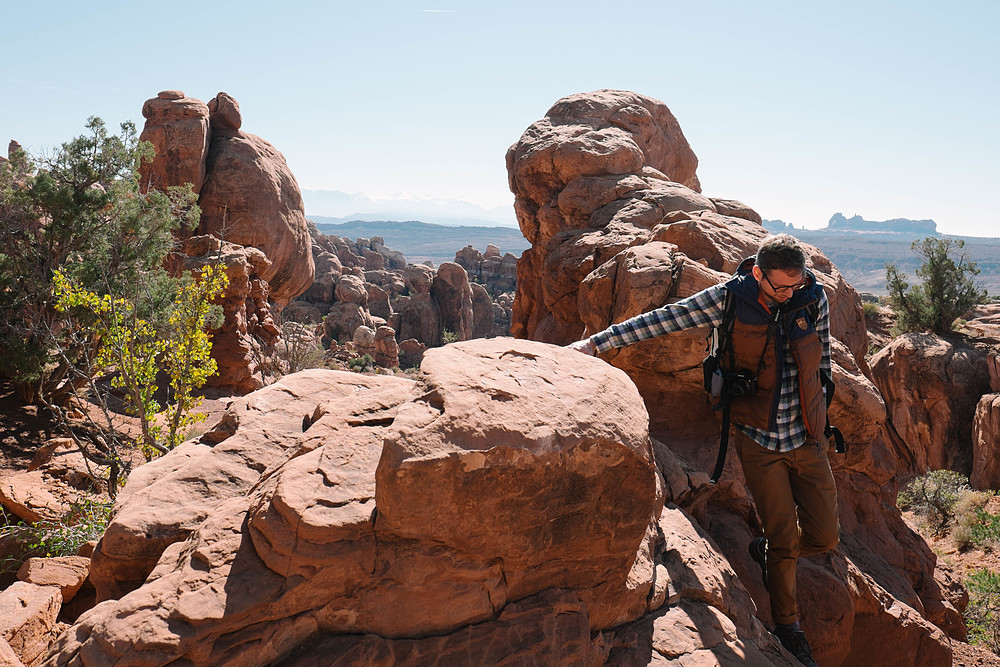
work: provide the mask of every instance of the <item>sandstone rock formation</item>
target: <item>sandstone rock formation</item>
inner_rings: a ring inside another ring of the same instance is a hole
[[[271,285],[271,298],[281,307],[313,284],[314,267],[300,190],[282,154],[262,138],[229,127],[230,121],[214,121],[211,145],[206,158],[207,175],[198,201],[202,211],[199,233],[212,234],[231,242],[260,249],[272,263],[262,277]]]
[[[515,336],[563,344],[727,279],[742,258],[753,254],[766,233],[756,212],[742,202],[702,196],[694,169],[697,163],[672,116],[661,102],[623,91],[599,91],[560,99],[542,119],[531,125],[507,153],[509,180],[521,229],[533,245],[517,262],[518,287],[511,328]],[[830,416],[854,445],[846,456],[832,456],[840,499],[842,544],[833,554],[800,562],[801,619],[821,664],[859,664],[874,645],[899,646],[887,659],[894,664],[949,663],[946,634],[964,636],[960,614],[934,580],[935,556],[894,510],[897,478],[913,473],[912,461],[897,456],[891,428],[885,428],[886,408],[865,361],[867,342],[860,298],[820,250],[807,245],[808,265],[823,285],[830,301],[834,370],[838,386]],[[646,403],[659,467],[665,479],[667,498],[689,513],[716,543],[754,598],[757,618],[769,620],[768,599],[757,570],[746,554],[746,545],[760,528],[740,470],[732,455],[719,485],[706,485],[719,441],[719,421],[705,400],[700,367],[707,330],[694,330],[641,343],[603,355],[610,363],[628,372]]]
[[[238,102],[226,93],[219,93],[208,105],[179,91],[164,91],[143,105],[146,121],[141,138],[152,143],[157,153],[153,162],[142,167],[143,186],[163,189],[191,182],[203,215],[195,235],[213,235],[232,245],[245,247],[253,272],[245,271],[231,285],[225,301],[230,305],[249,300],[256,302],[243,319],[227,311],[227,324],[215,334],[213,354],[223,372],[212,379],[212,385],[244,393],[260,386],[260,380],[250,380],[260,369],[264,349],[269,349],[281,334],[275,323],[279,309],[313,284],[314,265],[300,190],[281,153],[262,138],[243,132]],[[178,240],[185,242],[192,233],[186,229],[177,231]],[[242,273],[227,263],[227,273]],[[266,330],[264,337],[258,337],[259,330]]]
[[[517,659],[532,664],[687,664],[691,661],[794,665],[754,615],[752,598],[716,545],[683,509],[663,505],[665,485],[655,466],[642,399],[623,372],[565,349],[527,341],[492,339],[459,343],[427,352],[422,382],[321,371],[292,375],[235,403],[220,428],[133,473],[99,552],[113,542],[147,554],[148,578],[106,566],[107,579],[133,579],[131,594],[121,590],[85,614],[52,646],[45,665],[166,664],[181,660],[193,665],[335,664],[474,664]]]
[[[474,333],[472,290],[465,269],[453,262],[444,262],[438,268],[434,277],[430,292],[436,304],[441,317],[442,330],[451,332],[456,335],[458,341],[472,339]]]
[[[146,101],[141,110],[146,121],[139,140],[151,142],[155,151],[154,161],[140,165],[141,184],[144,191],[150,187],[164,190],[168,187],[190,183],[195,194],[200,192],[206,178],[206,159],[211,139],[209,107],[202,101],[187,97],[181,91],[167,90]]]
[[[712,199],[702,196],[695,170],[697,161],[673,116],[661,102],[626,91],[599,91],[565,98],[556,103],[542,119],[531,125],[507,153],[509,180],[521,229],[533,246],[518,261],[518,297],[514,305],[511,334],[563,344],[581,338],[587,325],[583,311],[590,307],[579,288],[587,276],[626,249],[655,241],[686,249],[687,262],[704,265],[690,270],[732,273],[741,258],[754,254],[759,241],[767,235],[748,206],[729,201],[723,209],[735,215],[721,215]],[[860,301],[833,266],[819,251],[809,246],[810,264],[829,291],[833,332],[863,361],[866,349]],[[684,266],[661,252],[656,269],[660,274],[677,273],[672,282],[689,280],[682,275]],[[684,287],[706,286],[723,278],[719,273],[710,273]],[[688,294],[674,287],[671,298]]]
[[[72,601],[89,576],[90,558],[82,556],[62,556],[49,558],[34,557],[27,560],[18,571],[18,579],[25,582],[39,586],[58,586],[61,593],[61,599],[64,603]]]
[[[399,346],[395,338],[395,334],[394,330],[385,325],[379,327],[375,334],[375,351],[374,358],[376,365],[385,368],[390,368],[399,367],[400,363],[399,358]]]
[[[399,325],[399,339],[414,339],[430,347],[441,345],[443,326],[442,328],[440,309],[431,294],[431,288],[434,281],[434,273],[432,268],[420,264],[407,266],[405,277],[409,290],[409,298],[400,312]]]
[[[117,598],[144,583],[163,551],[170,545],[185,539],[227,499],[244,496],[267,471],[300,447],[316,447],[324,437],[336,438],[341,430],[352,428],[351,424],[382,423],[390,419],[397,405],[408,398],[412,389],[411,381],[315,369],[284,377],[276,383],[243,398],[235,400],[219,424],[197,441],[186,442],[168,455],[136,469],[117,500],[115,515],[94,552],[90,574],[100,600]],[[314,423],[326,414],[324,428],[314,428]],[[378,435],[382,429],[374,427],[359,432]]]
[[[972,471],[972,435],[970,426],[981,396],[989,391],[989,379],[985,352],[958,339],[950,340],[928,333],[911,333],[900,336],[871,359],[873,378],[891,410],[888,418],[898,438],[892,438],[899,461],[905,462],[904,469],[915,475],[929,470],[947,468],[969,475]]]
[[[336,299],[324,321],[324,346],[329,346],[330,342],[334,340],[343,341],[352,339],[355,331],[359,327],[364,326],[374,330],[375,324],[367,308],[368,294],[364,279],[353,275],[345,275],[337,282],[335,292]]]
[[[972,431],[972,470],[969,477],[971,487],[980,490],[991,490],[1000,488],[1000,394],[994,393],[982,396],[977,405],[974,417]]]
[[[515,258],[509,253],[502,259],[494,245],[485,259],[471,246],[456,254],[456,260],[478,256],[477,272],[473,277],[466,264],[445,262],[436,269],[424,264],[410,265],[402,254],[387,248],[382,237],[349,239],[323,235],[311,224],[312,250],[317,269],[314,283],[303,295],[287,306],[283,314],[287,320],[324,323],[323,346],[333,349],[337,342],[351,341],[359,326],[377,330],[384,326],[394,332],[393,342],[383,337],[386,353],[380,358],[387,363],[398,359],[391,349],[411,339],[414,343],[403,354],[413,366],[419,363],[420,357],[406,357],[421,345],[425,347],[441,345],[448,330],[458,340],[508,334],[512,293],[497,293],[497,302],[480,282],[487,276],[494,287],[507,286],[513,279]],[[377,365],[388,368],[383,362],[376,359]]]
[[[264,367],[267,363],[266,350],[278,340],[281,332],[274,320],[269,301],[269,285],[263,277],[270,267],[270,262],[262,251],[255,248],[222,241],[212,235],[190,237],[185,245],[187,256],[184,260],[183,269],[188,272],[196,272],[206,265],[223,266],[229,282],[221,301],[224,317],[221,328],[212,332],[212,354],[217,363],[217,373],[208,379],[208,386],[223,387],[245,394],[264,385]]]
[[[506,292],[513,292],[516,287],[516,270],[517,258],[509,252],[501,256],[498,246],[490,244],[484,253],[480,253],[477,249],[470,245],[463,248],[456,253],[455,262],[465,268],[469,275],[471,280],[483,286],[491,296],[497,296]]]

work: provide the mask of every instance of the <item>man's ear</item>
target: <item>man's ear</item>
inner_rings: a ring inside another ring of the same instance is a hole
[[[755,279],[759,282],[763,279],[763,273],[761,269],[756,264],[752,266],[752,274]]]

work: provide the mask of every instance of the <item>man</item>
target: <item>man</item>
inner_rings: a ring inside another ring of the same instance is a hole
[[[799,627],[795,577],[797,558],[832,550],[840,540],[836,488],[827,456],[826,407],[820,373],[831,373],[829,305],[822,287],[805,267],[805,254],[792,236],[781,234],[764,239],[755,258],[746,260],[732,280],[708,288],[692,296],[622,322],[569,347],[591,355],[657,336],[693,327],[718,326],[722,322],[727,292],[736,300],[731,340],[736,366],[725,353],[720,360],[726,372],[743,371],[743,377],[754,380],[747,395],[730,399],[735,445],[766,536],[752,541],[749,549],[768,588],[777,639],[803,664],[815,665],[808,642]]]

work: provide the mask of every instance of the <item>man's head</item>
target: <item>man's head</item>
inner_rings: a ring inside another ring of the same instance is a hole
[[[756,257],[753,274],[766,298],[780,303],[789,299],[795,290],[805,286],[805,254],[794,237],[786,234],[768,236],[761,244]]]

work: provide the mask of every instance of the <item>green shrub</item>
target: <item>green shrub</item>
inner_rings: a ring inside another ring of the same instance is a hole
[[[877,324],[880,310],[879,305],[870,301],[866,301],[861,304],[861,310],[864,311],[865,317],[865,322],[868,324]]]
[[[361,372],[367,370],[372,370],[374,367],[374,360],[370,354],[365,354],[359,357],[351,359],[347,362],[349,369],[356,372]]]
[[[0,562],[0,572],[16,572],[24,561],[31,557],[50,557],[76,555],[84,544],[101,536],[109,523],[113,504],[110,500],[94,497],[83,497],[71,505],[69,511],[58,520],[42,520],[30,525],[20,521],[11,524],[11,519],[0,507],[0,516],[6,525],[0,526],[0,537],[12,537],[22,546],[20,558],[7,558]]]
[[[897,314],[896,328],[900,333],[926,331],[942,334],[951,332],[956,319],[973,306],[986,302],[988,298],[986,291],[979,289],[973,280],[980,271],[964,250],[964,240],[928,238],[913,242],[911,248],[925,259],[915,273],[923,280],[920,285],[910,286],[894,264],[886,264],[886,278],[890,305]],[[952,258],[953,250],[957,253],[958,263]]]
[[[934,532],[942,532],[955,516],[955,507],[964,493],[971,491],[966,477],[956,472],[948,470],[934,470],[913,480],[898,494],[897,503],[900,508],[912,511],[927,518]]]
[[[459,337],[458,334],[447,329],[444,329],[442,335],[442,340],[444,345],[446,345],[458,341]]]
[[[969,642],[985,647],[994,652],[1000,651],[1000,574],[985,569],[973,571],[965,582],[970,597],[965,616],[969,632]]]
[[[289,374],[312,368],[318,368],[323,365],[325,353],[315,332],[308,326],[294,322],[287,322],[282,324],[282,336],[281,341],[276,350],[278,358],[283,361],[286,367],[285,371]]]

